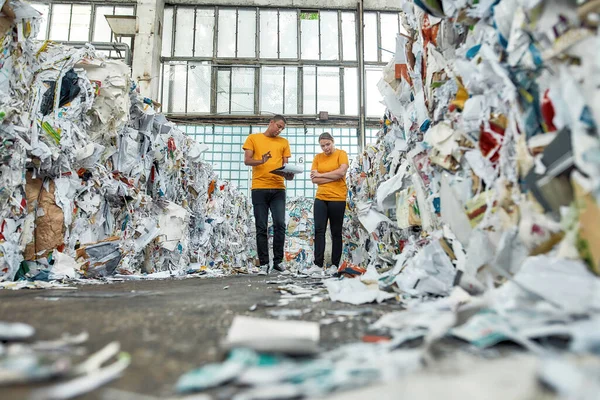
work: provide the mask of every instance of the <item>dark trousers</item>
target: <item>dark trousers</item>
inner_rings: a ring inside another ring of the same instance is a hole
[[[261,266],[269,263],[268,237],[268,214],[270,209],[273,222],[274,231],[273,244],[273,252],[274,256],[273,265],[277,265],[283,261],[285,238],[285,209],[286,193],[284,189],[254,189],[252,192],[252,201],[255,219],[257,250]]]
[[[324,264],[324,256],[326,240],[325,236],[328,220],[330,225],[332,245],[332,265],[339,266],[342,253],[342,228],[346,205],[346,201],[326,201],[315,199],[314,206],[314,219],[315,233],[314,256],[314,264],[322,268]]]

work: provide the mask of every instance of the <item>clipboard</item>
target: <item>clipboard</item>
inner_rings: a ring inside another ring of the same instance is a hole
[[[295,175],[305,172],[304,171],[303,165],[287,164],[283,166],[274,170],[270,171],[272,173],[281,176],[285,176],[283,175],[291,173]]]

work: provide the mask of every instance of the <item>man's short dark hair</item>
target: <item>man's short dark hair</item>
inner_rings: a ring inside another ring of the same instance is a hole
[[[271,120],[276,122],[279,121],[283,121],[285,125],[286,124],[288,123],[283,115],[274,115],[271,119]]]

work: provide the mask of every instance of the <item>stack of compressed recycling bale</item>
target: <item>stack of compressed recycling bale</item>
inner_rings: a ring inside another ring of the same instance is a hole
[[[556,260],[582,260],[594,271],[600,274],[600,211],[600,144],[596,122],[600,120],[599,57],[600,41],[598,34],[598,2],[585,2],[502,0],[497,2],[407,1],[403,1],[402,32],[397,38],[396,55],[384,69],[378,86],[387,107],[377,143],[368,147],[352,164],[348,175],[350,220],[345,229],[346,261],[383,270],[382,284],[392,289],[411,294],[447,294],[456,282],[471,290],[480,289],[486,275],[513,274],[531,256],[546,254]]]
[[[53,279],[145,273],[167,270],[183,274],[191,261],[201,261],[204,267],[224,268],[227,272],[233,263],[244,268],[255,245],[248,233],[253,224],[249,204],[245,196],[226,182],[222,182],[202,157],[205,146],[188,137],[156,111],[157,104],[139,94],[131,80],[129,68],[123,62],[102,58],[91,46],[79,49],[32,39],[39,27],[39,13],[25,3],[12,2],[15,15],[1,34],[0,114],[2,137],[0,154],[0,281],[28,277],[40,279]]]

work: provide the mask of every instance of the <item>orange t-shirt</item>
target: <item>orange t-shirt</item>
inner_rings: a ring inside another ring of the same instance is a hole
[[[347,153],[343,150],[337,149],[329,156],[324,153],[317,154],[314,159],[312,165],[311,170],[316,170],[320,173],[325,173],[333,171],[339,168],[343,164],[349,165]],[[327,201],[346,201],[347,193],[347,188],[345,180],[345,177],[344,177],[336,181],[318,185],[317,191],[315,197],[320,200]]]
[[[253,159],[258,160],[262,159],[263,155],[270,151],[272,157],[264,164],[252,167],[252,189],[285,189],[284,177],[272,173],[270,172],[283,166],[283,157],[291,157],[291,152],[288,140],[281,137],[270,138],[261,133],[256,133],[248,136],[243,146],[243,150],[253,150]]]

